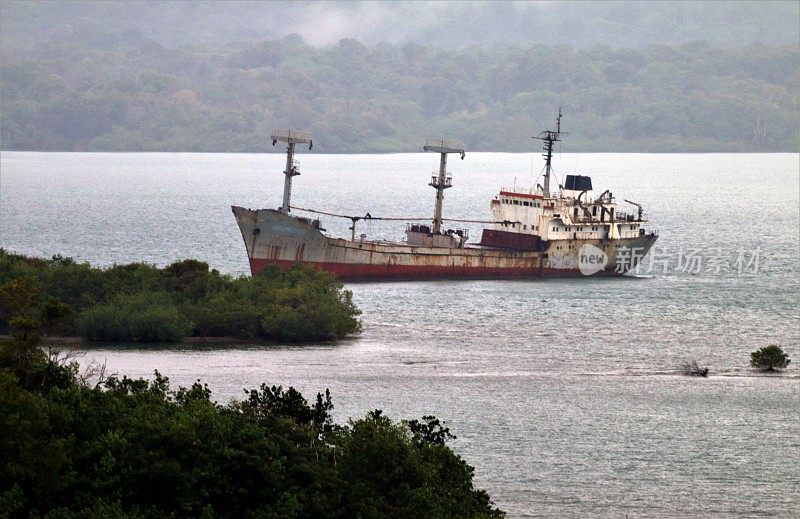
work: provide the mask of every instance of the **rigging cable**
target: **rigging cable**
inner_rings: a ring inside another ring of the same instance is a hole
[[[429,217],[378,217],[372,216],[368,213],[364,216],[354,216],[334,213],[293,206],[289,206],[293,209],[300,211],[353,220],[372,220],[395,221],[429,221],[433,219]],[[510,223],[521,223],[519,222],[497,221],[489,220],[455,219],[453,218],[441,218],[445,221],[464,223],[483,223],[487,224]]]
[[[289,206],[293,209],[301,211],[324,215],[334,217],[353,219],[365,219],[393,221],[427,221],[432,219],[429,217],[375,217],[367,213],[363,216],[354,216],[321,211],[305,208],[294,206]]]

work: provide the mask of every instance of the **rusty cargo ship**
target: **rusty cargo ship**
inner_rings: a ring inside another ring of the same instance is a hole
[[[246,209],[234,205],[232,209],[243,237],[253,276],[268,265],[290,266],[298,262],[329,272],[344,280],[491,279],[593,276],[620,276],[632,270],[644,257],[657,239],[656,233],[646,231],[642,205],[624,200],[639,210],[635,214],[618,211],[615,197],[608,189],[595,197],[590,176],[567,175],[564,184],[551,191],[553,145],[561,138],[561,114],[559,110],[556,129],[544,131],[535,138],[543,140],[545,164],[542,183],[528,190],[502,190],[490,200],[490,227],[483,229],[480,242],[471,244],[466,230],[444,229],[444,222],[476,221],[442,218],[444,191],[454,185],[447,173],[448,154],[465,155],[464,145],[454,141],[428,139],[423,149],[440,154],[439,171],[428,184],[436,190],[435,211],[430,223],[407,223],[404,241],[392,242],[367,240],[365,234],[356,239],[356,221],[381,217],[340,215],[317,210],[296,208],[291,205],[291,179],[299,173],[294,157],[296,144],[313,145],[310,134],[293,131],[274,131],[272,137],[273,143],[282,142],[288,144],[282,206],[277,209]],[[351,239],[326,236],[319,219],[294,216],[292,209],[311,212],[321,216],[349,218],[353,222]]]

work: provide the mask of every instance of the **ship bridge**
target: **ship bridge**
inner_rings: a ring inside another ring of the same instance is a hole
[[[490,210],[496,223],[492,232],[525,234],[537,236],[541,240],[582,239],[606,239],[629,238],[640,236],[643,232],[642,225],[646,222],[640,205],[627,200],[625,202],[638,207],[637,214],[617,211],[617,204],[611,192],[607,190],[595,199],[591,194],[591,179],[587,176],[570,175],[558,196],[546,197],[539,191],[524,192],[503,189],[491,202]]]
[[[567,175],[557,191],[550,191],[550,181],[553,174],[552,161],[554,144],[566,133],[561,130],[562,113],[559,107],[555,130],[546,130],[533,138],[543,141],[545,163],[542,184],[537,184],[535,189],[525,191],[501,189],[500,193],[491,201],[490,209],[495,223],[492,229],[485,229],[481,241],[483,246],[537,250],[544,243],[554,240],[602,240],[635,238],[645,235],[642,205],[628,200],[624,201],[638,208],[637,214],[618,212],[614,196],[608,189],[598,196],[594,195],[592,177],[575,174]]]

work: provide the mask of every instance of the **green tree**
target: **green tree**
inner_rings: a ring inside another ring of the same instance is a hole
[[[787,354],[777,345],[769,345],[762,348],[751,353],[751,366],[763,371],[775,371],[785,368],[789,365],[790,361]]]
[[[0,334],[11,331],[12,318],[21,332],[24,323],[32,324],[31,331],[81,336],[93,341],[140,341],[144,342],[177,341],[187,336],[253,338],[298,342],[334,340],[361,332],[360,311],[352,301],[352,293],[332,276],[298,264],[290,269],[268,268],[258,275],[235,278],[221,274],[203,261],[183,260],[161,269],[149,264],[136,263],[100,269],[59,256],[47,260],[8,253],[0,249]]]
[[[58,45],[39,43],[9,54],[13,62],[0,62],[0,111],[3,115],[0,136],[4,149],[43,150],[259,152],[272,150],[268,138],[272,122],[308,129],[318,137],[314,152],[416,152],[421,136],[430,131],[464,141],[474,151],[531,151],[528,134],[552,119],[555,108],[563,102],[570,136],[564,151],[796,151],[799,132],[800,51],[797,44],[717,46],[700,42],[615,50],[603,45],[585,49],[561,45],[521,45],[459,49],[386,44],[368,45],[345,39],[334,45],[313,47],[297,36],[258,43],[245,42],[167,49],[140,41],[120,41],[110,47],[87,44],[86,37],[78,32],[59,38]]]
[[[473,487],[473,469],[445,443],[453,437],[432,415],[422,421],[394,422],[377,410],[346,425],[334,425],[330,415],[333,406],[329,392],[319,393],[314,404],[309,404],[296,389],[263,384],[259,390],[246,391],[247,400],[223,406],[213,401],[210,389],[199,381],[186,388],[171,389],[168,379],[156,371],[152,380],[113,377],[93,387],[80,381],[74,367],[58,364],[33,343],[21,358],[9,352],[9,343],[0,341],[0,517],[228,517],[286,518],[291,517],[339,518],[360,517],[493,518],[502,516],[485,491]]]

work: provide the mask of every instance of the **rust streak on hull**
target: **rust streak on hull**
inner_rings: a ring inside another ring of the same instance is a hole
[[[479,267],[469,268],[456,268],[444,266],[423,266],[360,264],[350,264],[315,262],[301,262],[320,270],[328,272],[343,280],[352,281],[401,280],[424,280],[447,279],[472,280],[485,279],[526,279],[556,277],[584,277],[578,269],[558,269],[548,268],[544,269]],[[278,261],[252,258],[250,262],[251,273],[255,274],[270,265],[276,265],[287,269],[297,262],[282,260]],[[612,269],[608,269],[597,273],[592,276],[616,276],[621,275]]]
[[[255,274],[268,265],[287,267],[299,261],[331,273],[344,280],[490,279],[560,277],[578,277],[583,275],[578,267],[578,251],[583,244],[593,245],[605,253],[609,260],[606,267],[593,276],[615,276],[625,273],[616,271],[616,254],[619,247],[634,247],[641,250],[641,258],[645,255],[657,238],[650,236],[612,240],[555,240],[537,243],[526,250],[511,250],[492,247],[433,247],[413,246],[403,243],[363,242],[326,237],[308,220],[291,216],[275,210],[254,210],[232,207],[245,242],[253,245],[248,249],[251,272]]]

